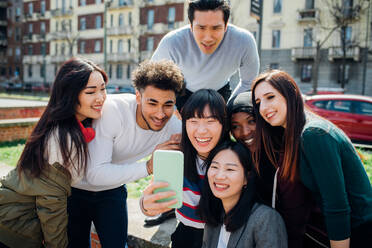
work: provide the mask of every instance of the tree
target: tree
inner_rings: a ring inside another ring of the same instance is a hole
[[[77,32],[73,32],[72,30],[71,23],[66,21],[67,20],[63,20],[61,23],[61,32],[58,32],[54,33],[54,39],[58,40],[62,40],[67,42],[68,43],[69,51],[69,56],[73,56],[73,49],[79,38],[79,33]]]
[[[315,38],[315,46],[316,50],[315,55],[313,71],[313,93],[316,94],[318,86],[318,78],[320,59],[320,55],[321,49],[336,30],[340,33],[341,47],[342,52],[341,77],[341,87],[344,88],[345,86],[346,58],[348,49],[356,43],[350,41],[347,32],[348,26],[360,20],[360,18],[364,11],[369,0],[326,0],[323,1],[327,8],[327,13],[325,14],[329,17],[329,21],[326,23],[322,23],[322,20],[319,21],[318,27],[321,34],[325,34],[322,39]]]

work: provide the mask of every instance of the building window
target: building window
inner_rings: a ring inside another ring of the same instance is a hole
[[[21,33],[21,29],[18,27],[16,27],[15,30],[15,39],[16,41],[20,41]]]
[[[170,7],[168,10],[168,28],[172,29],[174,28],[175,18],[175,7]]]
[[[101,0],[96,0],[95,3],[97,4],[101,4]]]
[[[86,0],[80,0],[80,5],[82,6],[86,6]]]
[[[96,16],[95,23],[96,29],[100,29],[102,27],[101,16]]]
[[[22,55],[21,54],[21,50],[20,47],[16,47],[15,51],[15,55],[18,56]]]
[[[40,11],[41,15],[43,15],[44,17],[46,8],[45,0],[42,0],[41,3],[41,10]]]
[[[46,45],[47,44],[43,43],[41,45],[41,53],[43,56],[46,55]]]
[[[83,17],[81,18],[80,19],[80,30],[85,30],[86,28],[86,19],[87,18]]]
[[[55,26],[55,31],[58,32],[59,27],[59,23],[60,22],[56,21]]]
[[[307,28],[309,29],[304,29],[304,47],[312,47],[312,28]]]
[[[65,55],[65,45],[66,44],[62,43],[61,48],[61,55]]]
[[[306,0],[305,7],[307,9],[314,9],[314,0]]]
[[[110,27],[113,27],[113,23],[114,17],[112,13],[110,16]]]
[[[273,70],[275,69],[279,69],[279,64],[277,63],[270,63],[269,68]]]
[[[95,40],[94,52],[98,53],[101,52],[101,42],[102,41],[98,40],[96,42]]]
[[[351,46],[352,44],[352,27],[350,26],[345,27],[341,28],[341,42],[344,41],[346,46]],[[345,38],[344,36],[345,34]]]
[[[119,0],[119,6],[123,6],[127,5],[126,1],[124,0]]]
[[[86,43],[85,41],[81,41],[80,44],[80,49],[79,50],[81,54],[84,54],[85,53],[85,49]]]
[[[128,53],[132,52],[131,51],[131,41],[129,38],[127,41],[128,49]]]
[[[272,33],[272,48],[280,48],[280,30],[273,30]]]
[[[123,42],[120,38],[120,40],[118,40],[118,53],[123,53]]]
[[[30,43],[30,45],[28,45],[28,55],[32,55],[33,53],[33,47]]]
[[[28,5],[28,14],[31,15],[33,14],[33,4],[31,1]]]
[[[112,64],[109,64],[109,68],[108,73],[110,75],[108,75],[111,80],[112,76]]]
[[[13,49],[12,48],[8,48],[8,56],[13,56]]]
[[[31,33],[32,35],[33,29],[33,24],[31,23],[29,23],[28,27],[29,35]]]
[[[128,63],[127,70],[127,79],[130,79],[131,75],[131,67]]]
[[[58,44],[56,42],[55,47],[55,55],[58,55]]]
[[[148,10],[147,17],[147,28],[151,30],[153,26],[154,22],[154,10]]]
[[[124,19],[123,14],[120,14],[119,16],[118,23],[119,27],[125,26],[124,25]]]
[[[40,24],[40,28],[41,34],[45,34],[46,32],[46,26],[45,22],[41,22]]]
[[[113,40],[110,40],[109,51],[111,53],[113,53]]]
[[[312,78],[311,75],[312,77],[312,64],[303,64],[301,68],[301,81],[304,82],[310,82]]]
[[[273,8],[275,9],[273,9],[274,13],[281,13],[282,9],[282,0],[274,0],[274,4]]]
[[[128,25],[131,26],[132,24],[132,12],[129,12],[128,17]]]
[[[153,51],[154,43],[154,38],[152,37],[147,37],[147,41],[146,48],[147,46],[147,51]]]
[[[349,79],[350,69],[350,64],[346,64],[345,66],[344,77],[343,77],[342,72],[342,65],[341,63],[338,67],[338,83],[341,83],[342,81],[342,79],[344,79],[344,82],[345,84],[348,83]]]
[[[123,69],[121,64],[117,64],[116,71],[116,78],[118,79],[122,79]]]
[[[32,76],[32,65],[30,65],[32,64],[28,65],[28,77],[31,78]]]
[[[43,77],[45,76],[45,65],[43,64],[41,65],[40,66],[40,76]]]

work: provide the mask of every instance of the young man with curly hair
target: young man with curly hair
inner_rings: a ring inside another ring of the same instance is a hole
[[[181,130],[181,122],[173,114],[175,108],[176,98],[183,88],[183,77],[181,71],[173,62],[164,60],[156,62],[144,62],[135,70],[132,76],[134,86],[136,90],[136,95],[131,94],[109,95],[104,105],[101,118],[93,124],[97,136],[89,145],[90,158],[85,179],[82,183],[73,188],[68,207],[69,213],[69,247],[89,247],[89,238],[91,222],[94,222],[102,247],[126,247],[128,219],[126,201],[127,193],[125,184],[150,175],[153,171],[152,160],[145,162],[136,162],[149,155],[156,149],[178,149]]]

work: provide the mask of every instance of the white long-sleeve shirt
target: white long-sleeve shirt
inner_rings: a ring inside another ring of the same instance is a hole
[[[217,90],[225,86],[235,72],[239,71],[240,77],[240,81],[232,95],[233,96],[250,89],[251,84],[254,78],[258,75],[259,69],[259,60],[257,48],[255,40],[252,34],[247,30],[228,24],[226,33],[218,48],[211,54],[205,54],[201,51],[196,43],[189,25],[173,31],[164,36],[154,53],[151,59],[157,61],[163,59],[168,59],[173,61],[180,67],[185,79],[187,89],[193,92],[199,89],[205,88]]]
[[[99,191],[111,189],[147,176],[146,162],[139,162],[137,161],[151,154],[154,150],[155,146],[168,140],[172,134],[181,133],[181,122],[173,115],[163,129],[159,131],[145,130],[138,126],[136,119],[136,111],[137,105],[135,95],[129,94],[119,94],[117,95],[108,95],[102,111],[102,117],[92,123],[96,133],[95,138],[88,145],[90,157],[87,170],[86,177],[75,187],[86,190],[95,191]]]

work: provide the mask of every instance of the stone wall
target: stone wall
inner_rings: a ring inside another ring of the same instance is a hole
[[[40,106],[38,107],[28,107],[4,108],[0,108],[0,120],[7,119],[29,118],[31,118],[40,117],[44,111],[45,110],[45,106]]]
[[[25,119],[18,119],[4,120],[0,120],[0,142],[8,141],[12,141],[22,139],[27,139],[30,135],[39,118],[27,118]]]

